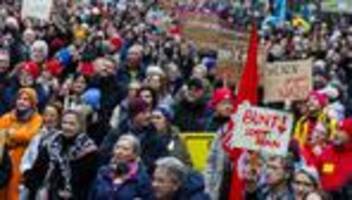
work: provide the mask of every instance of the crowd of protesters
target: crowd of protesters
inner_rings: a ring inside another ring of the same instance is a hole
[[[232,23],[236,29],[246,32],[254,20],[259,26],[258,32],[265,50],[266,62],[293,60],[309,58],[313,59],[313,89],[305,100],[295,102],[267,103],[260,100],[261,106],[294,112],[295,121],[287,157],[242,150],[236,163],[223,147],[223,141],[228,135],[227,126],[235,109],[236,85],[228,85],[215,74],[218,59],[217,50],[201,51],[190,41],[183,37],[177,14],[167,9],[160,2],[136,0],[101,1],[78,3],[74,1],[56,1],[49,22],[21,17],[21,5],[18,1],[0,2],[0,147],[0,200],[57,199],[89,200],[122,199],[198,200],[215,199],[229,199],[230,190],[238,189],[241,199],[285,200],[352,199],[352,117],[352,82],[349,78],[352,68],[352,18],[346,14],[324,15],[314,3],[295,7],[290,4],[284,23],[275,24],[266,19],[274,10],[272,1],[204,1],[187,5],[190,10],[210,10]],[[204,172],[194,170],[190,154],[191,149],[187,148],[180,135],[186,132],[212,132],[215,138],[209,150],[209,157]],[[231,177],[232,173],[238,173],[245,186],[240,189],[231,187]],[[262,93],[263,88],[259,87],[257,92]]]

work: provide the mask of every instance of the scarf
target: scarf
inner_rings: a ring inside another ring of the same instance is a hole
[[[16,119],[21,122],[25,122],[29,120],[33,115],[35,112],[36,111],[32,108],[28,108],[30,109],[20,110],[16,109],[15,112]]]
[[[62,131],[58,131],[53,139],[51,143],[48,147],[48,151],[50,160],[50,162],[58,164],[61,174],[64,179],[65,187],[64,189],[67,191],[72,192],[71,180],[72,176],[70,164],[70,161],[78,160],[89,154],[98,150],[95,144],[86,134],[82,133],[78,135],[74,138],[72,140],[68,140],[62,135]]]

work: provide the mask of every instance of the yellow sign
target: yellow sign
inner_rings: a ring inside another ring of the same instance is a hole
[[[192,162],[194,168],[199,171],[203,171],[205,169],[210,149],[215,136],[215,134],[213,133],[183,133],[179,135],[186,145],[187,149],[190,154]]]

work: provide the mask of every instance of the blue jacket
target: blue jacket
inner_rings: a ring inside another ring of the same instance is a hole
[[[152,199],[152,195],[151,184],[145,168],[139,163],[137,175],[125,181],[125,182],[118,186],[113,184],[113,175],[114,173],[112,168],[108,166],[103,166],[99,171],[96,179],[92,187],[91,192],[89,196],[89,200],[126,200],[138,198],[145,200]]]
[[[172,199],[175,200],[210,200],[210,199],[209,195],[204,192],[205,188],[204,179],[202,175],[197,172],[193,171],[190,171],[187,176],[186,179],[181,188],[176,194],[176,196]]]

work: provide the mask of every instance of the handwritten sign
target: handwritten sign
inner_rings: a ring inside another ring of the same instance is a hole
[[[248,105],[250,104],[245,103],[240,106],[237,113],[235,117],[235,128],[233,132],[234,136],[232,140],[232,147],[241,148],[257,151],[261,151],[265,152],[269,154],[281,155],[285,155],[287,153],[293,121],[293,116],[288,113],[265,108],[255,107]]]
[[[30,17],[43,20],[47,20],[46,21],[50,19],[50,14],[53,2],[52,0],[23,0],[22,4],[22,8],[21,13],[22,18]]]
[[[312,88],[312,64],[311,60],[303,60],[299,61],[279,62],[269,63],[265,66],[264,73],[264,98],[266,102],[282,102],[288,100],[292,101],[297,100],[301,100],[305,99],[308,95]]]

